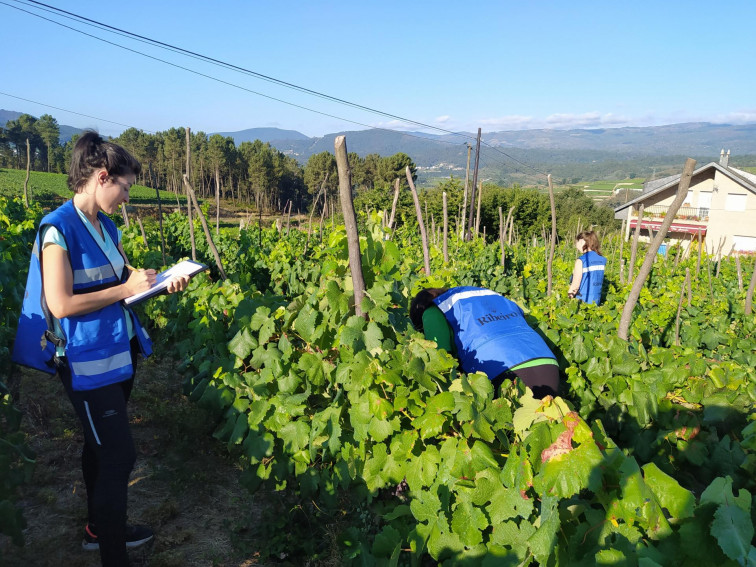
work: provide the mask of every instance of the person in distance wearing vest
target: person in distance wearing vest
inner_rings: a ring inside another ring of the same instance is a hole
[[[495,392],[504,379],[519,379],[533,391],[534,397],[557,396],[559,384],[559,368],[555,357],[541,336],[532,329],[525,320],[524,313],[516,303],[489,289],[476,287],[455,287],[450,289],[438,288],[427,288],[420,291],[410,303],[410,318],[414,327],[458,359],[462,370],[467,373],[484,372],[492,382]]]
[[[568,297],[577,298],[587,303],[600,304],[601,299],[605,268],[607,260],[600,253],[600,245],[598,237],[594,231],[583,231],[576,236],[576,248],[582,255],[576,260],[568,291]]]
[[[88,520],[82,545],[86,550],[99,550],[103,567],[128,566],[127,547],[136,547],[153,540],[153,532],[145,526],[127,526],[127,486],[136,457],[126,406],[133,386],[138,353],[147,356],[152,352],[150,339],[134,312],[122,303],[123,299],[148,289],[156,280],[156,271],[149,269],[131,269],[121,244],[121,233],[104,213],[113,214],[129,199],[129,191],[141,169],[139,162],[120,146],[103,140],[96,132],[86,131],[75,143],[67,182],[74,193],[74,197],[43,218],[35,240],[13,355],[15,362],[53,374],[57,373],[82,424],[85,441],[82,453],[82,467],[87,496]],[[169,282],[168,293],[184,290],[190,278],[182,277]]]

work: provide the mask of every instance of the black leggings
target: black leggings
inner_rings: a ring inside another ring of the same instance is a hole
[[[95,525],[103,567],[119,567],[128,565],[125,537],[128,480],[136,459],[136,454],[126,407],[134,382],[134,375],[125,381],[86,391],[73,391],[70,369],[64,358],[58,366],[58,374],[69,398],[82,424],[85,439],[81,459],[84,481],[86,486],[89,522]],[[136,371],[136,350],[132,344],[132,362]]]
[[[505,379],[509,379],[515,381],[519,378],[522,382],[532,390],[534,398],[541,399],[548,395],[557,396],[559,384],[559,367],[552,364],[544,364],[530,367],[505,371],[492,380],[494,388],[495,395],[498,395],[498,388]]]

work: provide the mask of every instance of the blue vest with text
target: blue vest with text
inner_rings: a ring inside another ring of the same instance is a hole
[[[528,324],[520,307],[500,294],[484,288],[472,287],[455,287],[434,299],[434,303],[442,311],[453,331],[458,356],[462,369],[468,373],[479,371],[487,374],[490,380],[513,367],[537,358],[556,358],[543,340]]]
[[[577,296],[578,298],[587,303],[600,304],[606,263],[606,258],[593,251],[588,251],[579,258],[583,266],[582,273],[582,277]]]
[[[55,373],[54,359],[56,343],[64,345],[66,358],[71,370],[73,389],[78,391],[92,389],[126,380],[133,374],[130,344],[124,310],[119,301],[91,313],[63,318],[59,321],[64,337],[57,337],[54,333],[53,319],[44,297],[40,256],[42,234],[47,225],[55,226],[65,239],[73,275],[73,294],[89,293],[121,284],[123,274],[116,274],[106,255],[91,235],[76,211],[71,200],[42,219],[34,244],[21,314],[14,344],[13,361],[51,374]],[[152,353],[151,340],[133,311],[127,308],[143,355],[148,356]],[[103,213],[99,213],[100,224],[117,243],[117,230],[114,223]]]

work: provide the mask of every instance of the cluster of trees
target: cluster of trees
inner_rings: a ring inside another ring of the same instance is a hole
[[[338,204],[338,176],[334,154],[327,151],[312,155],[303,167],[296,159],[258,140],[237,145],[231,137],[189,132],[190,177],[197,195],[204,198],[215,197],[216,191],[228,202],[265,211],[283,211],[291,201],[292,211],[307,212],[317,200],[317,208]],[[363,157],[350,152],[349,159],[356,206],[361,210],[391,210],[395,180],[400,179],[400,194],[396,217],[399,223],[416,223],[413,199],[407,187],[406,168],[410,169],[412,178],[416,180],[416,165],[408,155],[400,153],[387,157],[372,153]],[[77,135],[61,145],[59,141],[60,130],[56,120],[48,114],[37,119],[26,114],[0,128],[0,167],[26,168],[26,140],[29,140],[31,167],[36,170],[65,173]],[[183,194],[182,177],[186,170],[187,135],[184,127],[151,134],[132,128],[112,140],[129,150],[144,166],[138,182],[147,186],[155,186]],[[517,185],[508,188],[492,183],[483,183],[479,230],[492,237],[498,234],[500,207],[506,216],[513,206],[514,223],[523,236],[541,235],[545,227],[550,227],[550,207],[548,195],[535,189],[524,189]],[[612,209],[598,206],[579,189],[571,189],[557,194],[558,232],[564,236],[575,230],[576,226],[611,225],[613,221]],[[453,227],[461,223],[464,188],[461,180],[451,177],[431,189],[421,190],[421,201],[429,228],[442,222],[442,191],[447,193],[449,217]],[[465,216],[469,218],[469,200]],[[477,217],[477,205],[472,209]]]
[[[250,206],[267,211],[282,210],[290,200],[293,210],[306,211],[322,188],[326,197],[332,199],[338,195],[338,178],[334,154],[327,152],[312,155],[303,167],[296,159],[258,140],[235,145],[233,138],[214,134],[209,136],[203,132],[190,133],[190,178],[198,195],[207,198],[219,191],[220,197],[240,206]],[[0,129],[0,167],[26,168],[26,140],[29,139],[32,170],[66,173],[77,134],[61,145],[59,125],[51,115],[38,118],[25,114]],[[174,128],[153,134],[131,128],[111,140],[129,150],[144,166],[137,183],[148,186],[155,186],[177,192],[183,192],[182,177],[186,170],[187,141],[185,128]],[[402,152],[386,158],[374,153],[363,158],[352,152],[349,156],[353,184],[357,190],[389,187],[395,178],[405,176],[405,169],[408,165],[414,174],[416,167],[410,157]]]
[[[513,224],[520,236],[528,238],[550,232],[551,222],[550,200],[548,193],[532,188],[523,188],[517,184],[505,187],[492,183],[482,183],[482,187],[478,233],[485,234],[489,240],[497,238],[500,224],[499,208],[505,220],[512,209]],[[555,199],[557,222],[557,232],[560,238],[571,238],[578,228],[602,227],[607,229],[618,224],[611,208],[597,204],[579,189],[572,187],[556,194]],[[461,230],[462,220],[468,226],[470,210],[470,195],[463,215],[464,191],[464,181],[452,177],[432,188],[423,191],[418,195],[427,229],[441,230],[443,219],[443,192],[446,192],[449,230]],[[355,208],[378,210],[391,210],[393,191],[366,189],[358,192],[355,201]],[[416,223],[416,214],[413,200],[409,191],[401,190],[396,213],[400,223]],[[473,232],[478,214],[477,201],[473,206]]]
[[[65,155],[59,141],[60,137],[60,128],[55,118],[48,114],[44,114],[38,119],[28,114],[23,114],[18,118],[7,122],[5,128],[0,128],[0,165],[6,167],[25,168],[27,161],[27,141],[29,146],[29,155],[31,159],[31,168],[35,170],[60,172],[64,172]]]

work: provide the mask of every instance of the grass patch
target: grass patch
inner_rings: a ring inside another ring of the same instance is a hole
[[[39,200],[46,206],[51,206],[71,198],[72,193],[68,187],[66,174],[31,171],[28,185],[32,199]],[[0,169],[0,195],[8,197],[22,197],[26,174],[26,170],[8,169]],[[135,184],[130,191],[130,204],[157,205],[158,201],[155,189]],[[160,198],[165,206],[176,205],[176,195],[170,191],[160,190]],[[185,195],[179,195],[180,203],[186,203]]]

